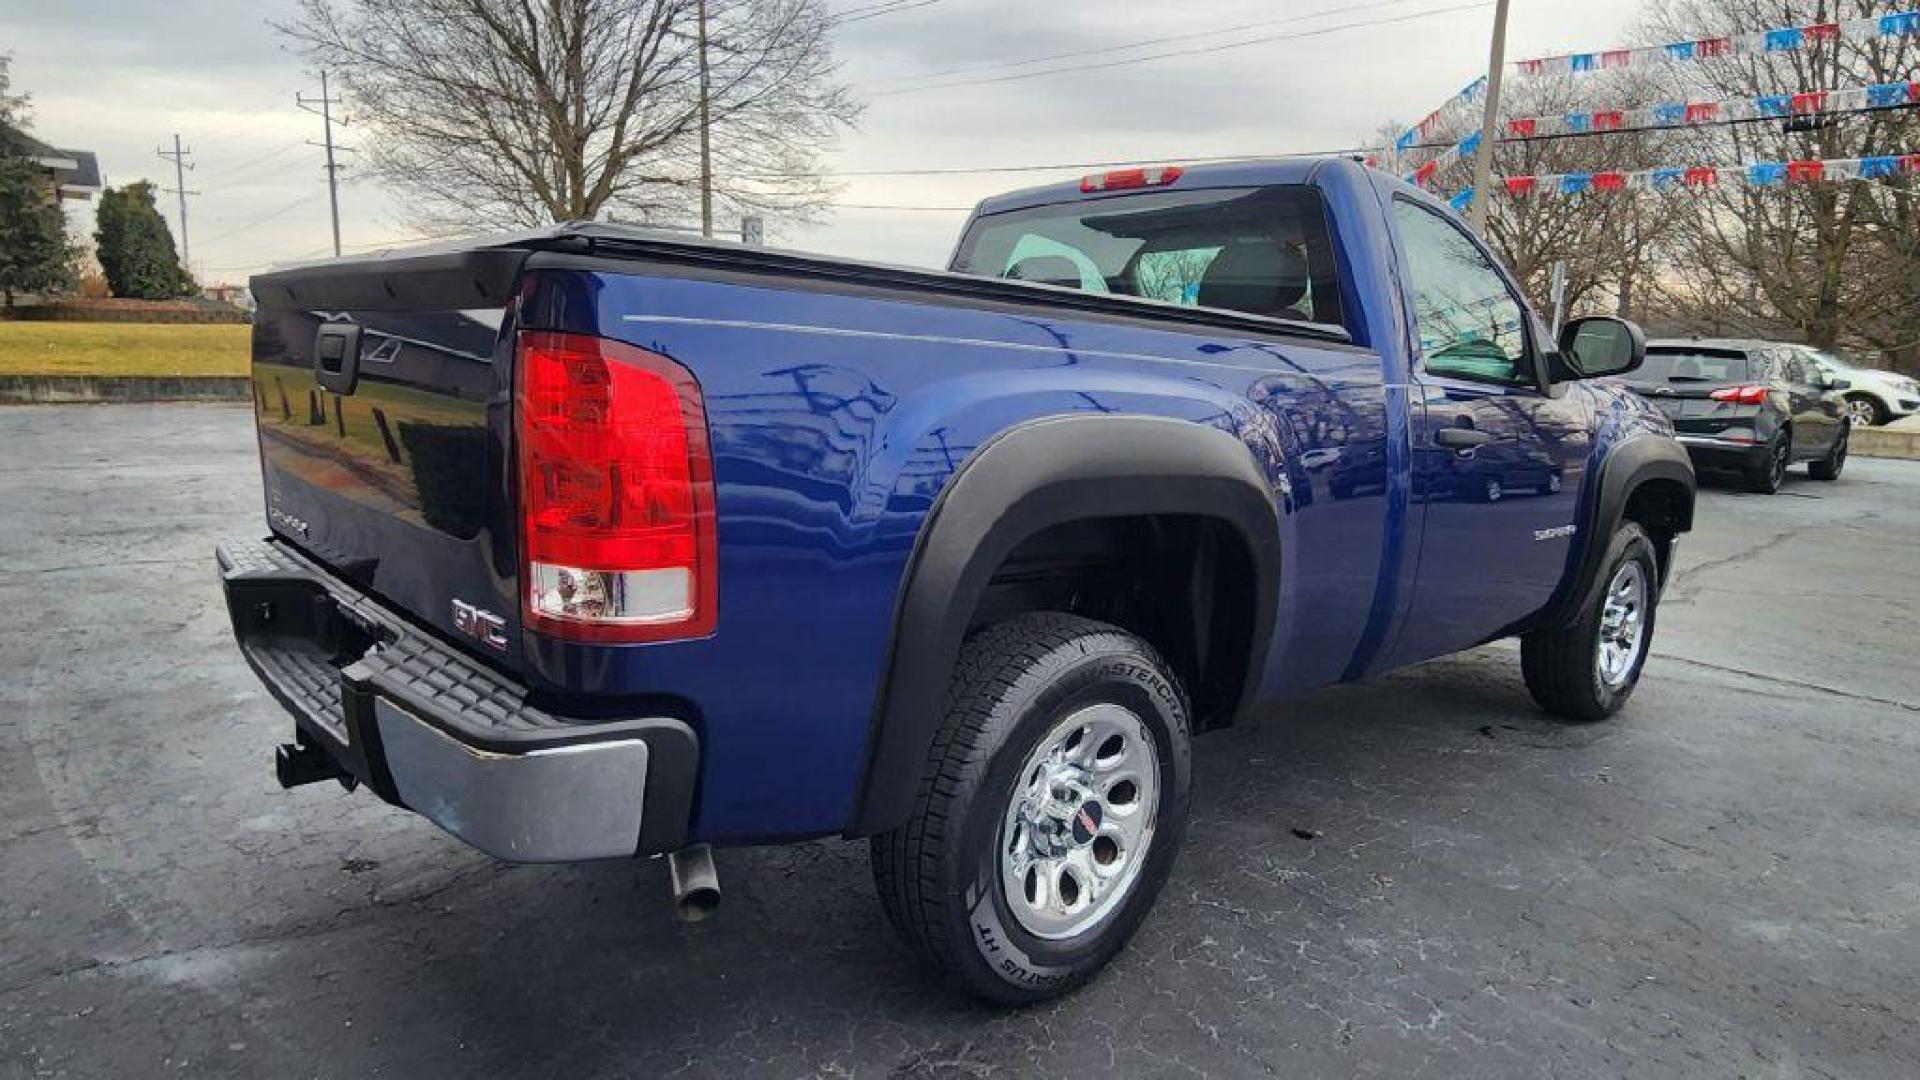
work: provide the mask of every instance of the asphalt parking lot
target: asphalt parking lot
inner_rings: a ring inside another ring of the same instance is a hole
[[[288,724],[233,650],[210,558],[215,538],[261,531],[258,468],[246,409],[209,406],[0,408],[0,1074],[11,1076],[834,1076],[1201,1075],[1892,1077],[1920,1074],[1920,462],[1854,460],[1837,486],[1794,476],[1780,497],[1705,491],[1639,694],[1617,722],[1587,729],[1553,724],[1531,706],[1509,644],[1309,698],[1197,745],[1195,822],[1174,880],[1128,952],[1077,997],[1021,1013],[988,1012],[928,981],[883,925],[861,845],[839,842],[720,853],[726,902],[715,920],[690,928],[673,920],[661,863],[508,868],[369,796],[323,786],[282,793],[268,763]]]

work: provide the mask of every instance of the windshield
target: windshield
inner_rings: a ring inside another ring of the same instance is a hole
[[[1642,383],[1687,383],[1691,382],[1738,383],[1749,381],[1749,363],[1746,354],[1732,351],[1684,350],[1680,351],[1649,351],[1643,365],[1634,376],[1634,381]]]
[[[1327,218],[1317,190],[1288,184],[1269,188],[1147,193],[1051,205],[983,217],[972,225],[955,258],[954,270],[977,275],[1043,283],[1091,292],[1136,296],[1185,306],[1222,308],[1266,316],[1340,325],[1342,321],[1338,279]]]

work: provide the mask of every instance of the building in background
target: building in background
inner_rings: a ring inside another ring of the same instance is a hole
[[[102,179],[97,157],[93,152],[64,149],[51,146],[29,136],[23,136],[29,154],[46,172],[50,196],[57,201],[88,201],[102,189]]]
[[[249,311],[254,310],[254,300],[247,285],[220,283],[203,287],[201,295],[205,299],[234,306]]]

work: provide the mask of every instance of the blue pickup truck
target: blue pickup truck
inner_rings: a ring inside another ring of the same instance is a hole
[[[1658,599],[1694,510],[1694,474],[1666,419],[1614,381],[1645,355],[1639,330],[1617,319],[1576,319],[1552,342],[1508,275],[1442,203],[1353,160],[1325,159],[1117,171],[986,200],[968,223],[946,273],[864,264],[589,224],[289,268],[254,278],[253,390],[270,537],[221,545],[217,559],[241,653],[295,722],[276,759],[280,782],[362,785],[498,858],[528,862],[664,855],[686,911],[718,901],[711,848],[835,836],[869,839],[880,903],[912,949],[977,995],[1013,1003],[1060,994],[1096,972],[1135,930],[1173,869],[1191,799],[1190,737],[1239,722],[1273,700],[1518,635],[1526,685],[1549,714],[1594,722],[1622,707],[1647,660]]]

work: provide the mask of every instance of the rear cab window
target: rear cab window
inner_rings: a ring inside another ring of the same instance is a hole
[[[1265,187],[1143,193],[1054,204],[977,218],[962,241],[952,269],[974,275],[1043,283],[1095,293],[1138,297],[1186,307],[1224,309],[1262,316],[1344,326],[1334,245],[1326,211],[1317,189],[1300,184]]]
[[[1630,383],[1648,385],[1669,385],[1683,383],[1707,383],[1716,384],[1743,383],[1751,381],[1751,373],[1761,366],[1750,363],[1748,354],[1742,351],[1719,349],[1663,349],[1657,348],[1649,349],[1644,363],[1630,378]]]

